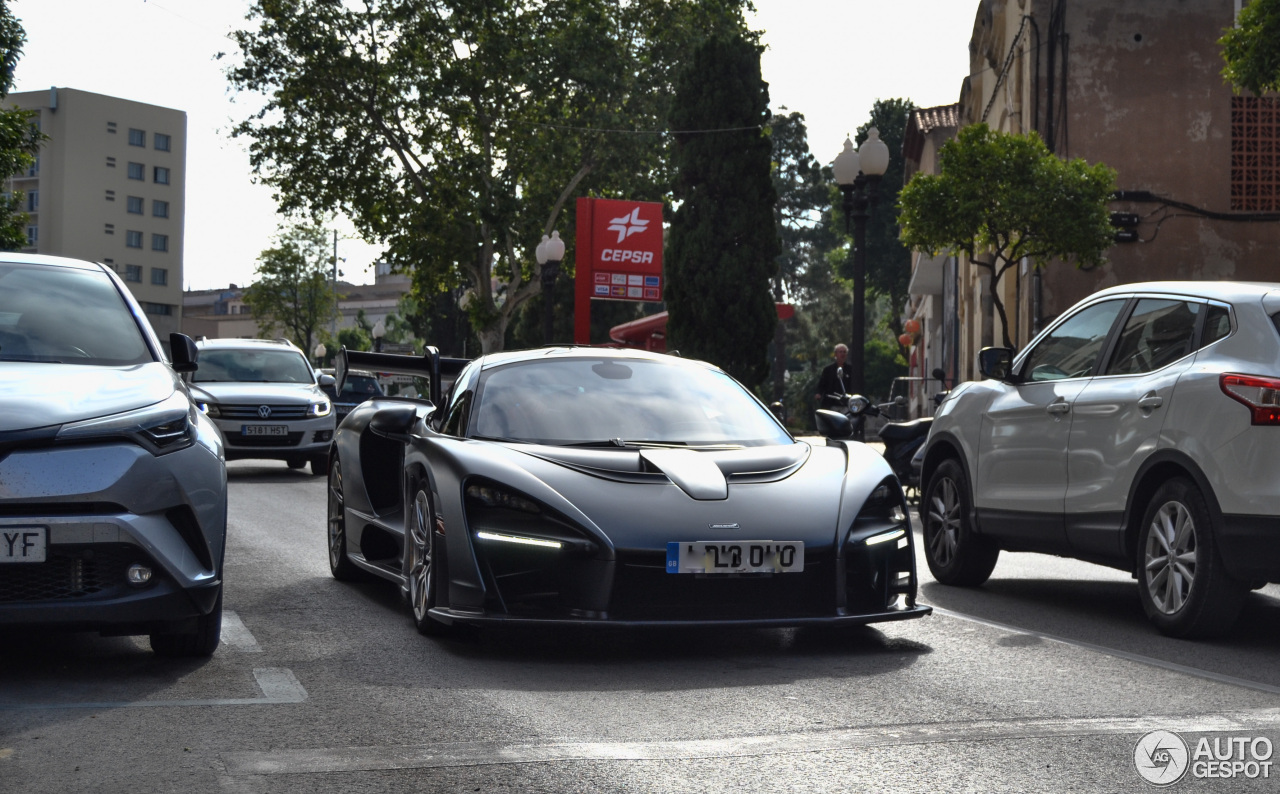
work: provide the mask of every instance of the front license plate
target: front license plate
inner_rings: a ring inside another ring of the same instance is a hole
[[[714,542],[668,542],[667,547],[666,572],[673,574],[717,574],[802,572],[804,567],[804,543],[796,541],[789,542],[763,541]]]
[[[0,563],[41,563],[46,561],[47,532],[45,527],[9,527],[0,529]]]
[[[242,428],[242,434],[246,436],[286,436],[288,432],[287,426],[279,425],[244,425]]]

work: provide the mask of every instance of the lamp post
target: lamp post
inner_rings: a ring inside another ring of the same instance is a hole
[[[851,140],[846,138],[843,149],[833,163],[833,172],[843,197],[842,207],[845,218],[845,232],[849,235],[851,222],[854,241],[853,279],[854,283],[852,337],[849,353],[852,392],[862,394],[865,390],[865,316],[866,224],[869,207],[875,202],[878,184],[888,166],[889,154],[887,145],[880,140],[877,127],[870,127],[866,141],[855,152]]]
[[[560,238],[558,231],[553,231],[550,237],[544,234],[535,251],[536,260],[540,268],[544,306],[543,329],[544,345],[552,344],[553,328],[553,293],[560,265],[564,255],[565,245]]]
[[[381,352],[382,348],[382,340],[386,333],[386,328],[383,319],[379,319],[372,328],[371,332],[374,342],[374,348],[375,352]]]
[[[316,361],[317,367],[322,366],[324,357],[327,353],[327,347],[322,343],[318,343],[315,347],[313,351]]]

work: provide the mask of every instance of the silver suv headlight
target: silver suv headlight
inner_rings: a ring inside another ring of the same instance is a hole
[[[317,418],[327,416],[332,412],[332,404],[326,397],[320,401],[313,401],[310,405],[308,412],[308,418]]]
[[[69,423],[62,426],[54,439],[58,442],[79,442],[114,439],[129,439],[159,456],[191,446],[195,439],[195,408],[182,392],[174,392],[169,398],[153,405],[103,417]]]

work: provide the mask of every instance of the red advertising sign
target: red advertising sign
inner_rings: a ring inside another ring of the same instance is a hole
[[[662,203],[588,198],[578,198],[577,203],[575,326],[575,342],[589,345],[590,303],[591,299],[646,301],[656,302],[662,300],[662,252],[663,248]]]

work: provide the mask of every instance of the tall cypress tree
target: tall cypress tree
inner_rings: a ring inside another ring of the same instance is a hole
[[[767,86],[760,74],[760,46],[754,39],[740,36],[711,38],[699,47],[677,81],[672,114],[677,172],[676,199],[681,202],[672,222],[666,274],[666,300],[669,313],[668,348],[718,365],[751,388],[765,381],[769,370],[767,351],[777,320],[770,284],[778,269],[779,242],[773,214],[777,198],[771,177],[772,147],[764,131],[769,119]]]

